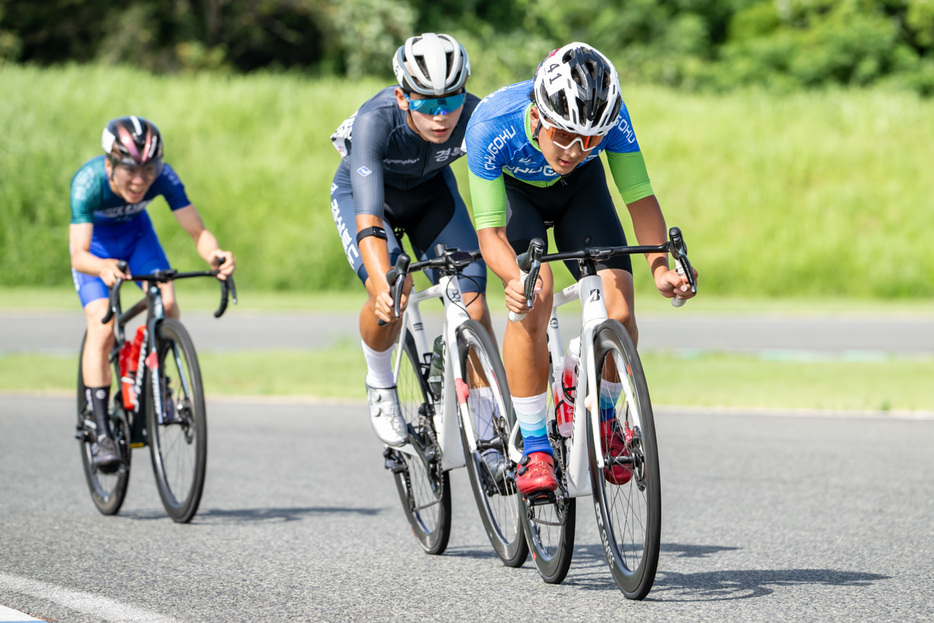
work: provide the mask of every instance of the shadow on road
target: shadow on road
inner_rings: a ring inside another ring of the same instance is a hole
[[[374,516],[386,510],[379,508],[330,507],[291,507],[287,508],[222,509],[212,509],[200,510],[192,520],[191,524],[221,524],[241,522],[296,521],[315,515],[348,514]],[[132,511],[119,513],[121,517],[140,520],[163,519],[167,517],[165,513]]]
[[[782,569],[778,570],[726,570],[686,574],[659,572],[655,585],[648,598],[663,601],[673,601],[696,602],[747,599],[772,595],[778,588],[800,585],[816,585],[850,587],[868,586],[875,581],[890,579],[890,576],[861,572],[841,571],[830,569]]]
[[[802,585],[814,585],[852,587],[868,586],[875,581],[891,579],[889,575],[828,569],[722,570],[693,573],[668,572],[659,569],[654,585],[646,600],[696,602],[748,599],[770,595],[780,588]],[[588,590],[619,590],[610,575],[602,547],[598,544],[576,546],[569,577],[563,584]],[[721,552],[740,549],[732,546],[702,546],[668,543],[661,546],[662,556],[673,555],[679,558],[707,558]]]

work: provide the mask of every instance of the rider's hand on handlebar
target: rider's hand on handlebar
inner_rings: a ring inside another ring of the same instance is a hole
[[[376,295],[375,311],[377,318],[388,324],[400,320],[395,316],[392,292],[388,284],[383,283],[383,289]],[[406,306],[407,297],[404,291],[400,303],[400,317]]]
[[[670,299],[676,297],[683,299],[689,299],[696,295],[692,290],[688,279],[680,274],[676,270],[666,269],[659,269],[654,275],[656,286],[659,292],[665,297]],[[693,270],[695,279],[697,275],[697,271]]]
[[[110,258],[101,258],[104,265],[99,272],[99,276],[108,288],[112,287],[118,279],[128,280],[132,277],[128,268],[126,271],[121,271],[118,264],[121,260]]]
[[[524,281],[520,277],[516,277],[508,282],[505,287],[505,302],[508,310],[517,314],[527,314],[531,309],[527,304]],[[539,275],[534,291],[536,296],[541,293],[543,285],[541,277]]]
[[[231,275],[234,271],[236,266],[234,255],[230,251],[226,251],[219,249],[217,249],[211,252],[209,262],[212,267],[219,270],[217,277],[221,280],[226,280],[227,276]],[[218,268],[217,263],[217,259],[223,259],[223,262]]]

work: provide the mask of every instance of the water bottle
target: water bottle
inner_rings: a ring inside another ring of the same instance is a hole
[[[135,336],[132,342],[128,341],[124,343],[119,356],[119,362],[123,403],[126,409],[131,410],[135,408],[137,404],[137,398],[134,386],[136,373],[138,369],[140,351],[145,335],[145,326],[140,325],[138,328]]]
[[[436,401],[440,399],[444,373],[444,344],[443,337],[440,335],[435,338],[430,361],[428,382],[429,388],[433,396]]]
[[[555,388],[556,396],[559,388],[561,392],[560,400],[556,397],[555,402],[556,406],[556,418],[559,433],[565,437],[570,437],[573,429],[574,405],[580,350],[580,338],[574,338],[569,342],[568,351],[563,362],[563,367],[560,382],[560,387]]]
[[[563,390],[563,380],[564,358],[559,358],[553,361],[553,369],[559,371],[552,385],[553,397],[553,401],[555,412],[556,422],[558,426],[559,433],[566,437],[565,431],[570,431],[566,425],[567,421],[567,412],[568,402]],[[571,409],[573,412],[573,405]]]

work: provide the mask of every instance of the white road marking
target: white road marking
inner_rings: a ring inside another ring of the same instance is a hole
[[[0,623],[22,623],[32,621],[40,621],[40,620],[13,609],[0,605]]]
[[[0,588],[50,601],[67,608],[108,621],[132,623],[178,623],[177,619],[100,596],[73,590],[44,582],[7,574],[0,573]],[[39,619],[26,618],[24,619],[10,619],[14,621],[30,621]],[[0,610],[0,616],[4,612]]]

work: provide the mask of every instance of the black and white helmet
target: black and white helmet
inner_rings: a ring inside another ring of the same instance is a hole
[[[550,124],[569,132],[584,135],[601,135],[609,131],[616,123],[622,104],[620,84],[616,69],[606,57],[594,48],[584,43],[574,42],[557,49],[542,61],[535,73],[532,98],[538,109]]]
[[[102,149],[109,155],[128,164],[144,165],[161,160],[163,153],[163,146],[161,134],[156,126],[145,118],[134,116],[129,116],[113,119],[108,122],[102,133]]]
[[[407,93],[413,91],[423,95],[437,97],[462,88],[470,74],[469,58],[463,46],[452,37],[445,34],[425,33],[419,36],[410,37],[404,44],[398,48],[393,59],[393,70],[400,85]]]

